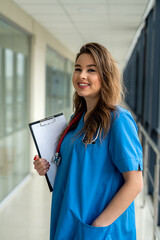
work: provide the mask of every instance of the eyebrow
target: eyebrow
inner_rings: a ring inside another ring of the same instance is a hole
[[[94,64],[90,64],[85,67],[92,67],[92,66],[96,67],[96,65]],[[75,67],[81,67],[81,65],[79,64],[75,64]]]

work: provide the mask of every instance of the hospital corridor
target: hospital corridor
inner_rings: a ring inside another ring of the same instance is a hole
[[[39,144],[29,126],[30,123],[38,123],[43,127],[43,121],[54,121],[62,112],[66,120],[62,130],[67,126],[68,122],[73,123],[69,131],[75,130],[73,112],[73,102],[75,108],[82,107],[82,102],[75,105],[76,99],[74,92],[79,90],[79,97],[83,103],[88,98],[83,94],[92,83],[80,82],[75,84],[77,76],[82,74],[83,65],[77,61],[82,56],[91,54],[82,53],[76,60],[76,55],[81,47],[88,43],[98,43],[109,50],[120,72],[120,81],[124,88],[125,97],[120,105],[121,109],[125,109],[130,112],[136,124],[138,132],[136,136],[143,150],[143,159],[135,164],[139,171],[143,169],[143,189],[134,201],[135,205],[136,232],[137,240],[160,240],[160,0],[0,0],[0,240],[55,240],[50,238],[51,209],[52,195],[50,181],[44,176],[39,176],[33,165],[35,155],[40,154],[37,150]],[[93,67],[87,71],[88,76],[99,75],[98,65],[92,63],[86,66]],[[95,153],[95,143],[101,133],[101,121],[95,133],[95,139],[89,143]],[[91,124],[86,129],[82,140],[77,140],[86,150],[88,131],[89,133]],[[75,177],[71,180],[73,184],[77,176],[83,177],[80,166],[76,173],[71,168],[67,171]],[[81,119],[77,124],[85,124],[85,118],[87,114],[87,105]],[[69,239],[63,236],[63,240],[99,240],[95,239],[84,239],[80,233],[81,238]],[[119,239],[110,235],[109,240],[132,240],[130,239]],[[59,166],[53,157],[49,164],[57,164],[56,170]],[[128,140],[128,144],[132,147],[134,137]],[[71,149],[68,142],[68,150],[64,149],[69,156]],[[96,171],[97,165],[92,165],[91,170]],[[62,178],[65,183],[65,170]],[[79,190],[85,191],[79,184]],[[82,221],[84,228],[88,225]],[[76,188],[76,196],[80,196]],[[124,131],[127,135],[127,125]],[[88,227],[94,230],[94,225]],[[79,198],[76,202],[82,202]],[[133,160],[132,156],[127,159]],[[131,168],[130,172],[136,170]],[[86,181],[86,186],[90,185]],[[131,221],[128,216],[127,221]]]

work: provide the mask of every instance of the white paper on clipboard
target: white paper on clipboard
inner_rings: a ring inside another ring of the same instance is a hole
[[[58,142],[59,136],[62,132],[66,126],[67,123],[63,113],[61,113],[56,115],[28,124],[36,147],[38,152],[38,155],[42,158],[46,159],[50,164],[50,168],[46,174],[46,178],[50,191],[53,191],[55,178],[57,170],[57,168],[56,164],[52,161],[52,157],[54,156]]]

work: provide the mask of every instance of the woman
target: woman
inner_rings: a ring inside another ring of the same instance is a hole
[[[138,138],[136,125],[130,113],[117,105],[120,101],[123,94],[121,85],[119,72],[112,57],[107,49],[98,43],[88,43],[83,46],[77,55],[75,63],[75,69],[73,75],[73,85],[75,89],[74,100],[74,114],[70,120],[71,126],[64,138],[61,145],[60,150],[62,161],[58,167],[52,199],[50,240],[59,240],[63,239],[68,240],[135,240],[136,238],[134,203],[133,201],[142,189],[142,150]],[[49,165],[46,160],[35,156],[34,166],[40,175],[44,175],[49,170]]]

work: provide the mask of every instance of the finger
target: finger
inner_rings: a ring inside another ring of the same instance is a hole
[[[39,158],[38,154],[37,156],[36,154],[34,157],[34,160],[38,160]]]
[[[37,168],[39,168],[46,165],[50,165],[49,162],[44,159],[40,159],[38,160],[33,162],[34,166]]]
[[[39,175],[44,175],[48,172],[49,168],[48,166],[47,168],[43,169],[40,171],[39,170]]]
[[[49,168],[50,166],[49,162],[45,161],[46,162],[42,162],[39,164],[35,164],[34,168],[39,172],[41,172],[41,171]]]
[[[43,171],[44,170],[49,169],[50,165],[48,162],[47,164],[43,165],[36,165],[34,168],[39,172]]]
[[[44,171],[43,171],[39,173],[40,176],[44,176],[47,172],[48,170]]]
[[[42,165],[46,162],[48,162],[44,159],[40,158],[36,160],[34,160],[33,164],[36,165],[42,164],[40,165]]]

